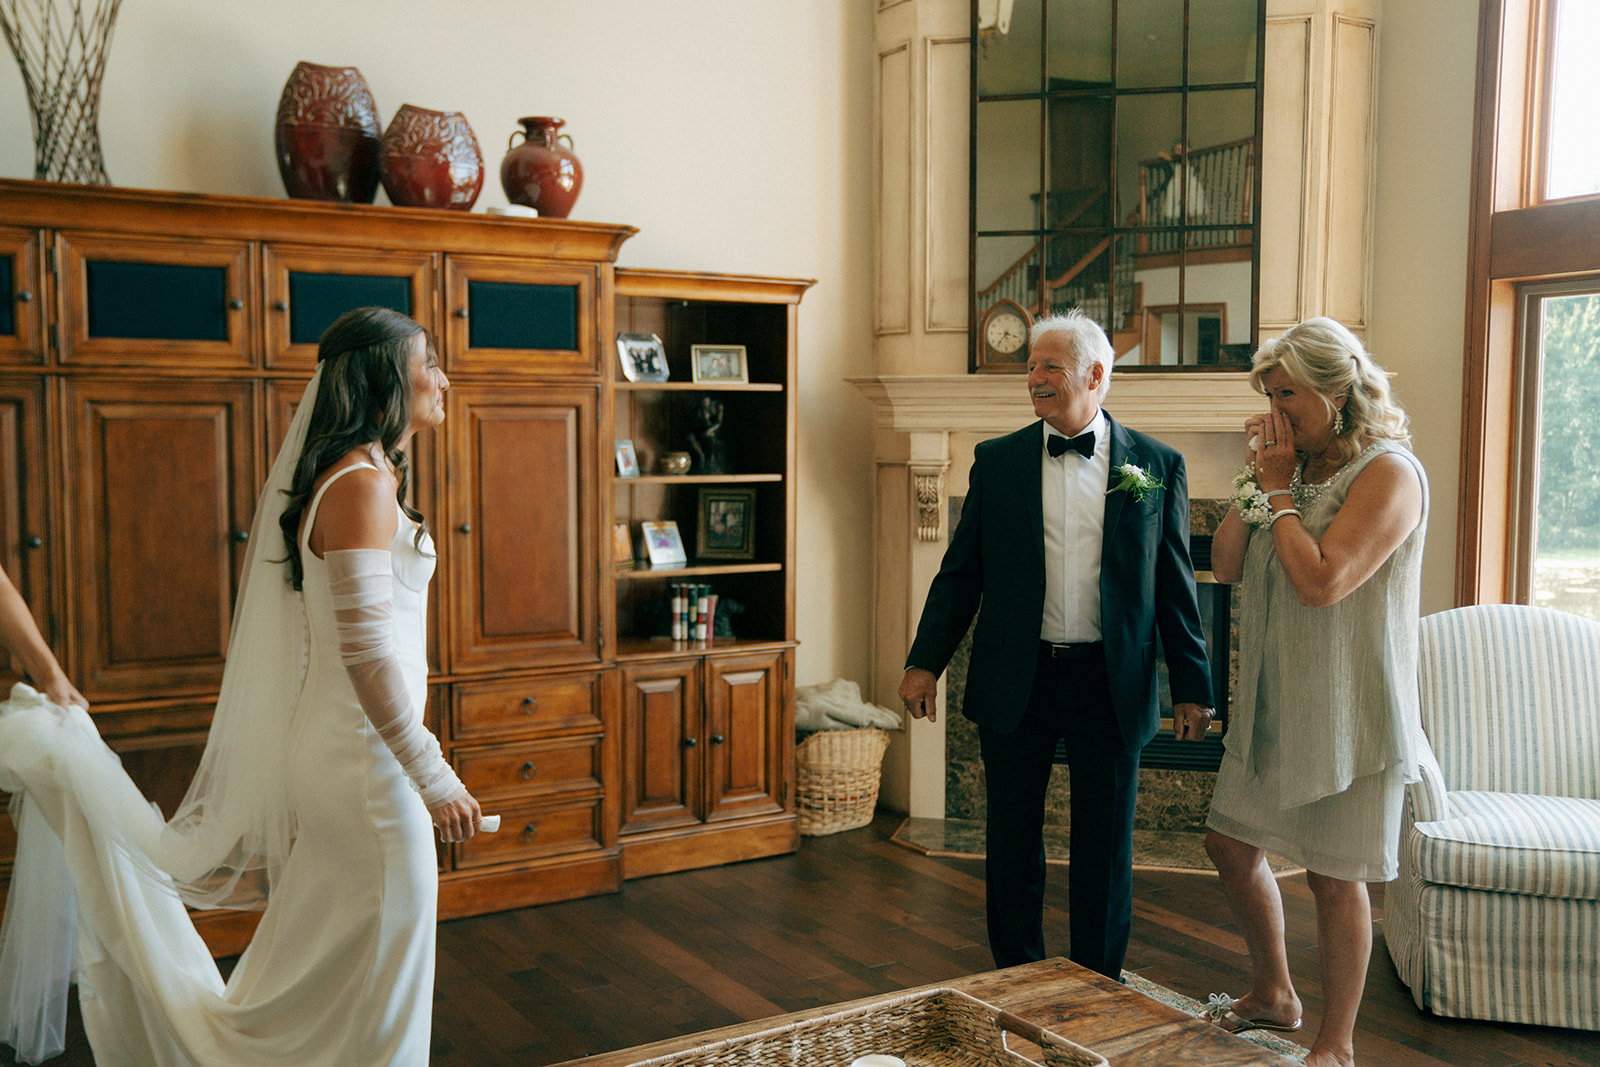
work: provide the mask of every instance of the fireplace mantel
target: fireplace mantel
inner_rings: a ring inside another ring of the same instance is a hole
[[[1021,374],[887,375],[847,379],[873,403],[876,426],[897,433],[1003,433],[1020,427],[1035,419]],[[1114,417],[1129,427],[1157,435],[1176,433],[1237,433],[1247,418],[1260,413],[1264,401],[1249,385],[1247,372],[1113,373],[1112,386],[1104,406]]]

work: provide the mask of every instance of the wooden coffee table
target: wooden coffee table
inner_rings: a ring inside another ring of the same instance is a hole
[[[905,993],[942,988],[955,988],[1099,1053],[1114,1067],[1225,1067],[1236,1065],[1272,1065],[1296,1067],[1296,1062],[1165,1005],[1066,960],[1057,958],[902,991],[716,1029],[571,1061],[555,1067],[625,1067],[646,1060],[878,1002]]]

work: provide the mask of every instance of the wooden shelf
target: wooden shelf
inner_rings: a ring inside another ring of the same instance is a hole
[[[682,475],[642,474],[634,477],[613,476],[613,482],[619,485],[634,483],[657,484],[676,483],[693,484],[780,483],[785,479],[783,474],[730,474]]]
[[[617,659],[630,659],[668,658],[711,653],[733,653],[795,647],[795,642],[754,638],[720,638],[704,641],[674,640],[670,638],[650,638],[631,636],[618,637]]]
[[[615,570],[618,580],[635,580],[682,576],[699,576],[750,573],[771,573],[783,571],[783,565],[779,563],[751,562],[737,562],[724,564],[696,563],[685,566],[641,567]]]
[[[620,391],[658,391],[662,392],[685,391],[755,392],[780,393],[785,389],[781,383],[734,383],[671,381],[661,382],[644,382],[616,381],[615,388]]]

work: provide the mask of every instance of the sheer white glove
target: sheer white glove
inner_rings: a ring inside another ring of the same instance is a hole
[[[390,642],[393,593],[391,554],[384,549],[331,550],[325,554],[342,662],[367,718],[415,786],[429,811],[462,800],[468,793],[443,756],[438,740],[425,728],[420,710],[413,708],[399,660]]]

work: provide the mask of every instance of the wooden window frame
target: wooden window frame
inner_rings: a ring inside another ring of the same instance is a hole
[[[1458,605],[1512,602],[1520,585],[1518,556],[1524,424],[1522,413],[1524,370],[1524,290],[1534,285],[1600,275],[1600,195],[1547,201],[1543,196],[1553,9],[1557,0],[1481,0],[1471,199],[1455,600]]]

